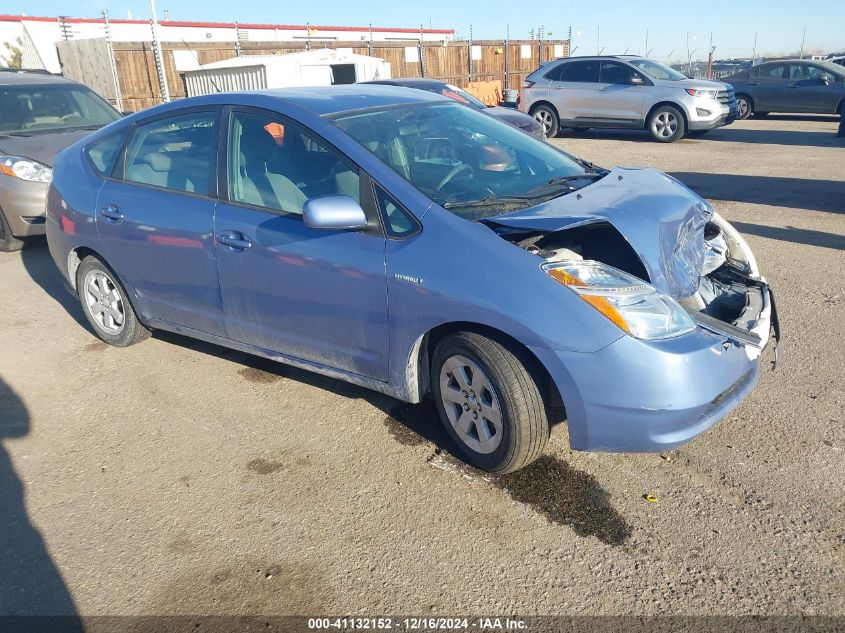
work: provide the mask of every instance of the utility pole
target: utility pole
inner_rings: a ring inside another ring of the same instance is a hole
[[[645,34],[645,40],[644,57],[649,58],[650,58],[653,49],[649,49],[648,45],[649,39],[649,31],[650,30],[646,29]]]
[[[799,54],[799,59],[803,59],[804,46],[805,42],[806,32],[806,25],[803,30],[800,53]]]
[[[109,19],[109,13],[107,9],[103,9],[102,13],[104,21],[106,44],[115,92],[115,99],[118,111],[124,111],[122,96],[120,88],[119,79],[113,45],[111,35]]]
[[[697,49],[690,50],[689,43],[689,34],[687,31],[686,36],[687,55],[688,61],[688,75],[692,77],[692,63],[691,65],[692,56],[696,51]]]
[[[671,62],[672,56],[675,51],[675,49],[672,49],[669,53],[667,57],[667,65],[670,65],[671,67]]]
[[[715,50],[715,46],[713,46],[713,34],[711,31],[710,36],[710,42],[708,56],[707,78],[712,80],[713,74],[712,68],[713,64],[713,54]]]
[[[152,15],[151,19],[151,23],[153,39],[154,53],[160,88],[161,95],[164,102],[170,102],[170,97],[169,90],[161,45],[160,40],[155,0],[150,0],[151,11]]]
[[[600,47],[600,26],[597,26],[597,42],[596,49],[597,53],[595,54],[599,55],[601,54]]]
[[[752,50],[752,66],[756,64],[756,59],[757,37],[757,33],[755,30],[754,38],[754,42]]]
[[[568,31],[568,46],[569,50],[568,55],[570,56],[573,54],[574,50],[572,36],[572,27],[570,24]]]

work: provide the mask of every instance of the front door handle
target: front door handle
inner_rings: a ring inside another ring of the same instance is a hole
[[[100,215],[104,217],[113,222],[118,222],[124,219],[124,215],[115,204],[108,204],[100,209]]]
[[[219,234],[217,238],[218,243],[237,251],[242,251],[252,246],[252,242],[245,238],[242,233],[234,231],[226,231]]]

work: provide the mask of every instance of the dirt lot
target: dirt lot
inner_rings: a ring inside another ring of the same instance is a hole
[[[570,453],[565,427],[556,429],[546,457],[522,472],[497,479],[468,471],[447,455],[433,408],[408,406],[355,387],[168,334],[129,349],[113,349],[96,340],[64,289],[42,241],[0,260],[0,562],[0,613],[165,614],[181,613],[536,614],[845,614],[845,142],[834,140],[832,119],[774,117],[737,123],[708,137],[666,146],[648,142],[642,134],[591,132],[553,142],[600,165],[651,165],[674,174],[706,197],[747,236],[777,294],[785,334],[784,357],[775,372],[764,371],[759,388],[727,419],[683,449],[657,456]]]

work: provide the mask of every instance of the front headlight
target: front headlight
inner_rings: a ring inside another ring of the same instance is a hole
[[[601,313],[625,332],[639,339],[652,340],[674,337],[695,330],[695,325],[689,314],[670,297],[656,291],[654,287],[627,273],[596,261],[584,260],[580,261],[567,261],[544,265],[542,269],[554,279],[574,291],[583,300]]]
[[[52,175],[52,169],[42,163],[23,157],[18,156],[0,155],[0,173],[26,181],[35,182],[50,182]]]
[[[710,98],[715,98],[717,94],[717,90],[712,90],[692,89],[690,88],[685,91],[690,95],[695,97]]]

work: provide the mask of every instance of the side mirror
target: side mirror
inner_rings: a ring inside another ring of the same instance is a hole
[[[630,77],[630,79],[629,83],[632,85],[643,85],[644,83],[643,78],[637,75],[635,75]]]
[[[303,208],[303,218],[306,226],[316,229],[343,230],[360,230],[367,227],[367,219],[365,213],[357,201],[347,195],[332,195],[324,197],[313,198],[306,201]]]
[[[825,76],[826,77],[821,77],[820,80],[821,84],[826,85],[824,86],[829,86],[830,84],[831,83],[829,78]]]

